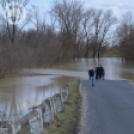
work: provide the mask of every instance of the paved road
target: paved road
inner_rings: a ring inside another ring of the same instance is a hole
[[[96,81],[96,86],[92,87],[90,82],[88,81],[81,81],[81,90],[83,98],[82,112],[82,116],[80,129],[79,134],[134,134],[134,85],[129,84],[125,81],[121,81],[99,80],[101,81]]]

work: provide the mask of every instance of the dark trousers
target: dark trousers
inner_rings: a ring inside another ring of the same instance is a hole
[[[89,77],[91,78],[92,82],[92,86],[94,86],[94,76]]]

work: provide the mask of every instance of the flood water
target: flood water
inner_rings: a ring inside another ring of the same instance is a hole
[[[17,76],[10,78],[1,79],[0,82],[0,119],[13,120],[17,120],[17,119],[22,117],[29,112],[29,108],[36,105],[41,104],[44,99],[52,96],[56,93],[60,92],[60,90],[63,86],[67,84],[76,78],[83,79],[88,79],[88,74],[87,72],[90,67],[95,67],[99,65],[97,64],[100,64],[104,67],[105,71],[105,79],[116,80],[128,79],[132,84],[134,81],[134,63],[130,62],[122,62],[122,60],[117,58],[103,58],[98,61],[97,59],[76,59],[76,60],[66,64],[56,66],[50,69],[27,69],[21,70],[21,73],[26,75],[21,76]]]

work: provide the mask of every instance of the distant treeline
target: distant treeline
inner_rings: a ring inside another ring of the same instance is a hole
[[[41,19],[40,15],[41,15],[40,11],[38,7],[34,6],[27,10],[27,15],[25,19],[22,24],[17,25],[14,23],[17,19],[17,15],[12,17],[11,20],[14,24],[11,24],[3,18],[3,15],[1,15],[0,20],[1,20],[0,25],[0,77],[4,77],[7,73],[12,74],[13,70],[17,68],[38,67],[44,67],[59,63],[60,62],[66,62],[73,59],[77,58],[82,57],[88,58],[90,56],[94,58],[99,57],[104,54],[106,48],[111,42],[111,33],[114,33],[115,37],[112,37],[112,44],[116,46],[117,50],[121,57],[130,60],[134,60],[134,54],[132,51],[134,46],[133,43],[134,39],[133,37],[134,33],[132,21],[132,17],[131,13],[124,13],[122,21],[117,20],[116,16],[112,12],[111,10],[103,11],[105,10],[90,8],[86,8],[82,2],[74,0],[59,0],[54,1],[48,14],[50,21],[46,20],[46,15],[42,15],[45,19]],[[4,11],[9,1],[5,0],[6,1],[1,1],[1,5]],[[28,0],[17,0],[25,6],[28,4]],[[111,32],[111,29],[116,27],[116,30]],[[32,28],[27,28],[32,26]]]

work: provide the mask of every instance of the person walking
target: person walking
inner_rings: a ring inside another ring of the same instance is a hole
[[[104,80],[105,71],[103,67],[100,65],[100,74],[99,79],[103,78],[102,79]]]
[[[105,71],[103,67],[102,66],[101,69],[101,74],[104,81]]]
[[[89,74],[89,79],[92,80],[92,86],[96,85],[94,83],[94,72],[93,68],[90,68],[88,72]]]
[[[101,65],[99,65],[98,68],[98,79],[101,79],[102,74],[101,71]]]
[[[99,67],[96,67],[96,72],[95,70],[96,76],[97,77],[95,77],[97,81],[99,77]]]

